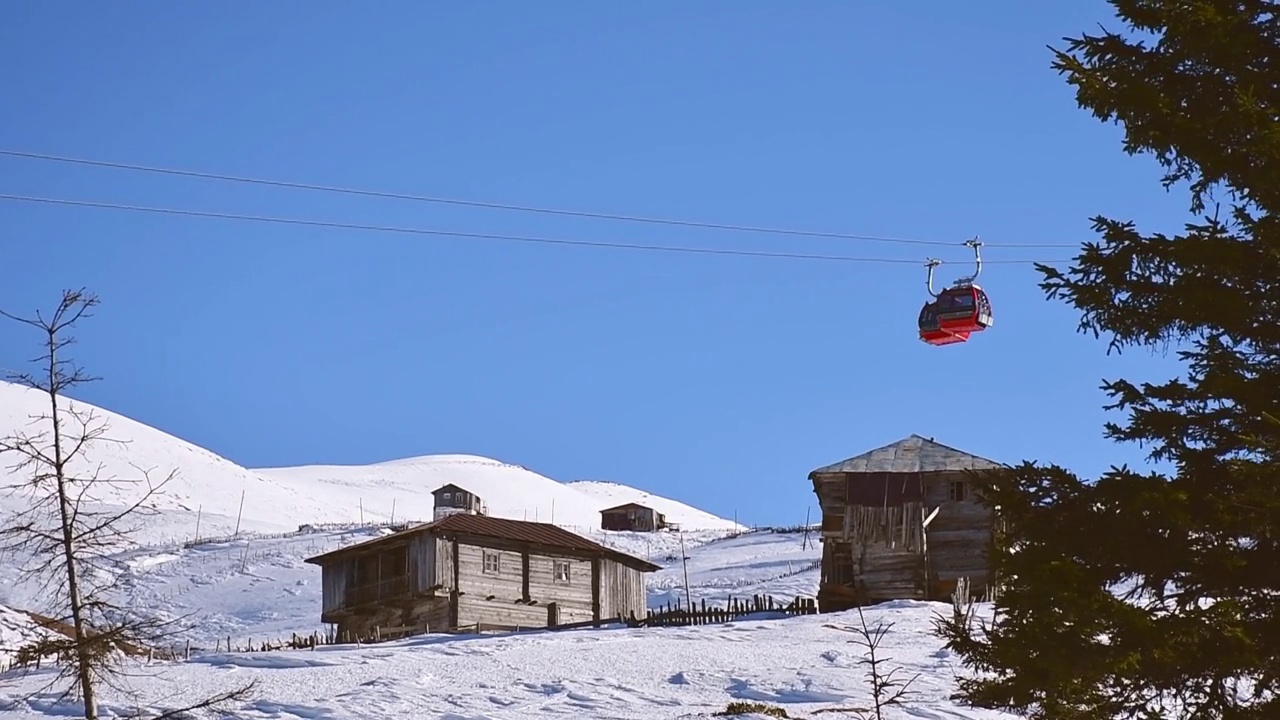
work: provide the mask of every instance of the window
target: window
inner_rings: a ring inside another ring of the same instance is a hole
[[[499,574],[500,570],[500,554],[496,552],[483,551],[483,572],[486,574]]]
[[[949,485],[949,500],[954,501],[964,501],[966,498],[966,483],[963,481],[952,481]]]
[[[554,582],[559,583],[570,583],[570,563],[567,561],[555,560],[553,566],[553,572]]]

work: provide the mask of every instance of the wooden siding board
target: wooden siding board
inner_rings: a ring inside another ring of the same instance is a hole
[[[457,630],[465,631],[476,624],[531,628],[545,627],[547,623],[547,608],[543,605],[526,605],[498,599],[488,600],[483,596],[467,594],[458,597]]]
[[[462,629],[477,622],[484,624],[541,627],[546,625],[548,603],[559,605],[561,622],[576,622],[594,619],[592,608],[593,588],[591,568],[593,561],[572,557],[527,553],[527,567],[524,553],[463,543],[458,546],[459,584],[458,625]],[[484,553],[498,554],[499,566],[497,574],[483,572]],[[569,579],[567,583],[555,581],[555,567],[557,563],[568,563]],[[528,598],[536,604],[530,605],[522,602],[526,596],[526,566]]]
[[[322,567],[322,615],[340,609],[345,597],[345,590],[352,567],[351,559],[342,559]]]
[[[411,627],[424,631],[448,630],[449,601],[445,598],[406,598],[369,607],[343,617],[336,622],[340,640],[374,637],[377,628]]]
[[[437,586],[436,557],[437,543],[434,537],[427,535],[419,535],[414,538],[410,545],[410,565],[411,569],[410,586],[417,594]]]
[[[591,561],[578,558],[530,554],[530,597],[545,605],[550,602],[558,602],[562,608],[571,606],[591,612],[593,592]],[[554,578],[554,566],[556,562],[569,563],[569,580],[567,584],[556,582]]]
[[[510,600],[522,599],[522,563],[520,553],[460,543],[458,547],[459,579],[458,590],[465,594],[494,595]],[[497,574],[484,572],[484,558],[486,554],[497,556],[499,564]]]
[[[443,592],[457,588],[454,579],[454,543],[447,539],[438,537],[433,537],[435,548],[434,578],[433,585],[438,585]]]
[[[611,561],[605,560],[600,565],[600,619],[607,620],[629,616],[634,613],[638,617],[643,617],[647,608],[647,599],[643,573]]]

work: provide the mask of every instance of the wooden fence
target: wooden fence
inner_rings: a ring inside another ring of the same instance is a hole
[[[550,632],[597,627],[684,627],[727,623],[758,613],[774,613],[786,616],[817,615],[818,609],[815,598],[797,597],[785,603],[767,595],[756,595],[749,598],[730,598],[724,606],[709,606],[704,600],[691,608],[673,604],[647,611],[645,616],[584,621],[550,627],[536,626],[527,627],[483,624],[466,625],[452,630],[437,632],[460,635],[490,633]],[[168,648],[149,649],[139,652],[149,661],[175,661],[210,652],[246,653],[288,650],[312,650],[324,646],[353,644],[357,645],[374,644],[424,633],[418,629],[388,627],[384,629],[376,629],[372,636],[364,637],[342,638],[333,630],[305,635],[293,634],[289,638],[256,640],[249,638],[242,644],[230,637],[217,641],[212,649],[192,647],[190,641]],[[38,667],[52,658],[20,653],[7,663],[0,663],[0,674],[12,669]]]
[[[747,599],[732,598],[722,607],[708,606],[705,600],[693,604],[692,608],[670,605],[660,609],[650,609],[644,618],[630,618],[627,624],[633,627],[676,627],[727,623],[743,617],[758,613],[780,613],[786,616],[815,615],[818,611],[816,599],[799,596],[784,604],[767,595],[757,595]]]
[[[789,616],[816,615],[818,611],[816,599],[799,596],[786,603],[767,595],[757,595],[749,598],[731,598],[723,607],[710,606],[704,601],[691,609],[676,605],[648,610],[643,618],[635,617],[591,620],[553,626],[515,626],[480,623],[466,625],[450,630],[440,630],[436,633],[461,635],[491,633],[551,632],[596,627],[677,627],[726,623],[757,613],[774,613]],[[422,628],[387,627],[375,629],[373,635],[357,637],[341,637],[333,630],[324,633],[316,632],[309,635],[294,635],[286,639],[265,639],[256,643],[251,638],[243,645],[232,643],[232,638],[227,638],[225,647],[220,641],[214,651],[248,652],[271,651],[287,649],[314,649],[321,646],[354,644],[359,645],[380,643],[426,633]]]

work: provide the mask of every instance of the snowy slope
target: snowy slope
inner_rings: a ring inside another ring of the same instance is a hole
[[[596,499],[600,510],[628,503],[635,503],[650,507],[663,514],[668,522],[677,524],[683,529],[712,529],[739,530],[744,528],[731,520],[724,519],[674,500],[658,496],[636,488],[616,483],[594,480],[581,480],[568,483],[568,487]]]
[[[146,540],[170,536],[177,524],[188,535],[194,531],[195,514],[201,510],[202,533],[232,532],[242,491],[255,502],[246,504],[243,529],[270,531],[295,529],[294,516],[314,516],[315,504],[307,494],[295,488],[274,484],[246,469],[193,444],[123,416],[84,403],[65,398],[66,407],[95,414],[94,426],[106,421],[111,442],[104,440],[88,448],[69,471],[82,474],[101,467],[101,477],[126,480],[141,479],[140,468],[151,473],[152,480],[157,482],[176,469],[179,473],[155,499],[157,509],[166,510],[165,521],[151,525]],[[35,434],[48,423],[33,424],[33,418],[49,411],[47,395],[0,380],[0,438],[19,432]],[[103,503],[132,501],[141,495],[141,487],[131,483],[112,488],[104,488],[95,493]],[[23,480],[23,476],[11,470],[15,460],[0,455],[0,486]],[[0,513],[17,508],[22,500],[0,492]]]
[[[28,614],[0,604],[0,670],[5,669],[13,659],[15,652],[24,645],[46,638],[55,638],[58,634],[41,626]]]
[[[426,718],[448,720],[521,720],[543,718],[607,720],[663,720],[681,718],[711,718],[733,701],[760,702],[784,708],[791,717],[824,717],[814,712],[867,707],[870,696],[858,646],[850,642],[852,635],[827,625],[850,626],[858,621],[854,613],[781,619],[743,619],[734,623],[683,628],[569,630],[488,637],[426,636],[363,647],[333,645],[315,650],[198,655],[188,662],[160,663],[138,668],[128,682],[146,709],[171,708],[257,681],[252,698],[233,705],[225,718],[342,719]],[[903,708],[891,708],[891,718],[948,718],[954,720],[1013,720],[1010,714],[960,707],[948,699],[961,666],[930,633],[930,618],[944,606],[905,601],[868,608],[868,623],[895,622],[879,650],[886,668],[901,667],[903,679],[919,674]],[[10,676],[0,687],[0,713],[13,718],[69,717],[74,711],[43,693],[28,701],[23,694],[37,691],[47,675],[43,670],[28,677]],[[106,694],[104,718],[136,713],[134,699],[111,690]],[[852,717],[836,711],[831,717]]]
[[[515,720],[524,718],[643,719],[710,718],[733,701],[762,702],[785,708],[792,717],[819,717],[814,711],[866,706],[869,695],[853,636],[829,626],[849,627],[858,620],[853,612],[784,619],[760,615],[725,624],[683,628],[570,630],[475,637],[430,635],[368,646],[323,646],[313,651],[225,652],[228,634],[238,646],[319,630],[320,570],[301,561],[309,555],[372,537],[380,531],[363,530],[135,551],[121,558],[120,589],[134,597],[133,608],[160,614],[198,613],[191,660],[136,667],[128,684],[139,696],[142,707],[160,711],[256,680],[260,684],[250,699],[233,706],[225,717],[254,719],[422,717],[455,720]],[[820,553],[802,534],[761,531],[728,538],[712,533],[685,537],[689,580],[694,598],[720,602],[729,595],[771,594],[780,600],[816,591],[817,570],[808,566]],[[903,667],[906,677],[921,673],[906,709],[889,717],[1003,720],[1012,716],[960,707],[948,700],[960,667],[931,632],[931,619],[950,606],[901,600],[866,609],[868,622],[895,622],[881,648],[889,666]],[[38,691],[49,674],[44,669],[27,676],[14,672],[0,677],[0,716],[7,718],[67,717],[73,709]],[[649,605],[660,606],[683,584],[684,564],[679,557],[654,557],[665,568],[649,577]],[[104,718],[136,713],[132,698],[108,690]],[[622,545],[651,542],[662,534],[597,532],[596,537]]]
[[[312,488],[318,496],[340,498],[345,504],[345,519],[357,521],[361,502],[365,520],[390,521],[393,508],[397,518],[430,520],[433,512],[433,491],[450,482],[481,497],[490,515],[570,526],[598,527],[600,523],[599,506],[594,499],[563,484],[522,467],[479,456],[454,454],[424,456],[366,465],[320,465],[280,468],[258,468],[253,472],[284,486]]]
[[[674,558],[647,580],[650,606],[686,601],[685,570],[688,576],[688,596],[695,603],[703,602],[723,607],[730,598],[748,598],[757,594],[773,595],[779,599],[789,600],[797,596],[815,597],[818,589],[821,550],[816,533],[778,533],[759,531],[734,537],[713,540],[688,552],[687,568]]]
[[[120,601],[144,614],[161,617],[192,616],[193,629],[181,636],[209,649],[231,637],[238,643],[285,638],[294,633],[305,635],[324,628],[319,621],[321,569],[303,562],[308,557],[372,538],[386,531],[364,530],[305,533],[289,537],[208,542],[188,547],[143,548],[121,555],[113,585]],[[801,535],[760,531],[725,540],[716,532],[685,536],[692,600],[722,604],[726,598],[768,593],[783,601],[816,594],[818,571],[810,565],[821,553],[811,542],[805,549]],[[685,597],[679,539],[664,533],[630,533],[597,531],[588,534],[596,541],[651,560],[664,568],[647,577],[650,607],[658,607]],[[41,598],[31,589],[12,589],[7,603],[25,609],[43,611]]]
[[[361,466],[312,466],[248,470],[191,443],[125,417],[84,403],[67,400],[72,406],[90,410],[109,423],[109,437],[120,442],[93,445],[73,471],[82,472],[101,464],[103,477],[139,478],[137,466],[151,471],[156,480],[177,469],[178,474],[154,503],[165,515],[147,527],[142,543],[157,543],[194,538],[198,512],[201,537],[231,534],[235,529],[243,492],[242,531],[285,532],[304,524],[374,522],[398,520],[430,520],[433,512],[432,492],[450,481],[482,496],[492,515],[549,522],[584,530],[599,527],[599,511],[610,503],[517,465],[472,455],[432,455]],[[0,437],[31,428],[32,417],[47,411],[47,396],[10,383],[0,382]],[[732,527],[732,523],[671,500],[656,498],[676,516],[690,518],[687,529]],[[98,493],[103,501],[123,503],[137,497],[139,490],[126,488]],[[10,471],[13,462],[0,457],[0,484],[22,479]],[[20,500],[0,493],[0,513],[17,508]]]

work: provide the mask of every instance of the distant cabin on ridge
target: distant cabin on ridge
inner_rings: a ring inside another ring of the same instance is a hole
[[[657,565],[601,545],[555,525],[457,512],[442,519],[306,559],[322,569],[322,603],[320,621],[337,626],[338,637],[344,641],[372,637],[389,637],[462,630],[503,631],[644,616],[647,608],[645,574],[662,569]]]
[[[628,503],[618,506],[601,510],[601,528],[605,530],[621,531],[654,532],[669,527],[664,515],[649,507],[635,503]]]
[[[487,509],[482,499],[478,496],[454,484],[446,484],[433,492],[434,500],[434,515],[433,519],[438,520],[451,515],[461,513],[479,515],[487,515]]]
[[[840,611],[860,605],[895,599],[947,600],[960,578],[967,578],[974,597],[985,591],[990,580],[988,559],[997,519],[990,509],[978,503],[965,471],[998,469],[1003,465],[938,443],[915,433],[905,439],[812,471],[809,476],[821,507],[823,552],[818,600],[820,612]]]

